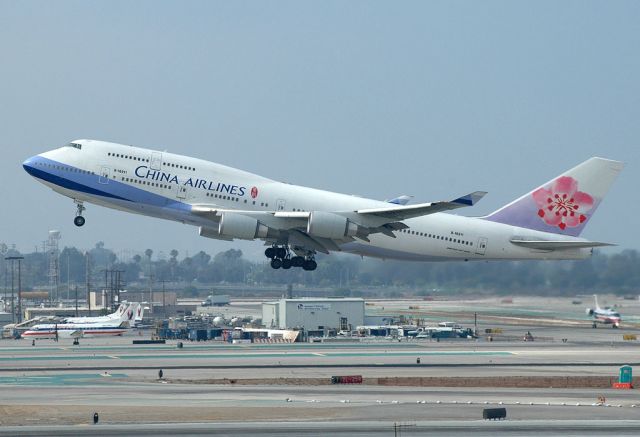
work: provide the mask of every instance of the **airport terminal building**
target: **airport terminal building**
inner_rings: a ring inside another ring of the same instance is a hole
[[[310,299],[301,298],[297,299],[282,299],[272,302],[266,302],[262,304],[262,319],[265,327],[276,329],[303,329],[309,333],[320,332],[325,333],[329,331],[351,330],[364,323],[365,301],[361,298],[308,298]]]

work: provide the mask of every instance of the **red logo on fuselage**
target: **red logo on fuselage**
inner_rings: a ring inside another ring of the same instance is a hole
[[[251,192],[250,193],[251,197],[255,199],[258,195],[258,190],[255,186],[251,188]]]

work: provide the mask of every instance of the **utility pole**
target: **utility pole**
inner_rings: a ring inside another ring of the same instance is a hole
[[[103,300],[103,307],[105,310],[108,306],[109,293],[108,282],[108,275],[109,271],[108,269],[104,269],[105,277],[105,282],[102,302]]]
[[[21,279],[21,260],[25,258],[22,257],[18,257],[18,311],[19,309],[18,320],[20,324],[22,321],[22,300]]]
[[[14,288],[15,284],[14,277],[15,268],[14,263],[17,259],[18,263],[18,298],[19,324],[22,320],[22,316],[21,293],[21,261],[25,258],[22,256],[11,256],[3,258],[11,262],[11,301],[12,323],[15,323],[15,293]]]
[[[67,251],[67,300],[71,299],[70,298],[70,254],[68,249]]]
[[[165,283],[168,281],[164,279],[160,281],[162,284],[162,301],[163,313],[163,317],[166,317],[165,298]]]
[[[76,284],[75,289],[75,317],[78,317],[78,288]]]
[[[91,316],[91,306],[90,285],[90,258],[89,260],[90,255],[88,251],[85,253],[86,263],[85,269],[86,279],[86,296],[89,316]]]
[[[108,302],[109,311],[110,313],[113,309],[114,297],[115,292],[114,277],[114,270],[109,270],[110,283],[109,294],[109,304]]]
[[[5,273],[4,277],[5,277],[4,297],[4,304],[6,305],[7,300],[8,286],[8,267],[7,269],[8,263],[5,262],[4,265],[5,269]]]
[[[125,270],[114,270],[114,271],[116,275],[116,290],[117,301],[119,305],[121,303],[120,292],[122,288],[125,284],[122,282],[121,278],[121,274],[125,272]]]
[[[153,293],[152,289],[153,285],[153,279],[154,279],[153,275],[150,274],[149,277],[149,307],[150,313],[153,313]]]

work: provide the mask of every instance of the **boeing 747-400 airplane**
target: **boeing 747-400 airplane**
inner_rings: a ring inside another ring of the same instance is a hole
[[[593,157],[485,217],[465,217],[443,212],[474,205],[486,193],[479,191],[448,201],[408,205],[409,197],[402,196],[390,201],[374,200],[283,183],[219,164],[181,155],[96,140],[76,140],[64,146],[27,159],[22,165],[28,173],[57,192],[73,199],[77,206],[76,226],[84,226],[85,202],[197,226],[201,236],[222,240],[243,239],[262,239],[269,247],[264,251],[274,269],[297,267],[312,271],[316,268],[315,253],[339,251],[380,258],[421,261],[470,260],[582,259],[591,255],[592,248],[610,244],[590,241],[579,236],[623,167],[621,162]]]

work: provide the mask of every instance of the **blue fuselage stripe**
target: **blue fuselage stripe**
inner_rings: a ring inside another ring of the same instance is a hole
[[[187,212],[191,209],[190,205],[116,180],[91,173],[69,165],[60,163],[43,157],[36,157],[26,162],[23,166],[28,173],[34,177],[72,191],[130,202],[137,204],[143,204]],[[100,183],[101,179],[105,179],[105,183]]]
[[[88,185],[88,183],[81,183],[54,174],[31,166],[25,165],[24,168],[29,174],[35,177],[67,189],[94,195],[113,198],[123,200],[132,201],[129,199],[115,195],[105,191],[96,189]],[[98,175],[84,175],[87,176],[92,176],[97,179]]]

